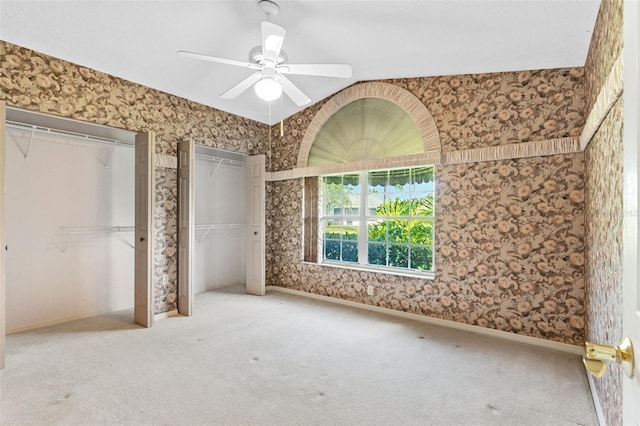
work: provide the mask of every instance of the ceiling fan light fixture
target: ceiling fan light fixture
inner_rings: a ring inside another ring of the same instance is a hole
[[[268,102],[278,99],[282,94],[282,86],[274,78],[270,77],[264,77],[257,82],[254,87],[256,95],[260,98]]]

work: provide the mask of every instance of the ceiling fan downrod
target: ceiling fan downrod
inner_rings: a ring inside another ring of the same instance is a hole
[[[270,0],[259,0],[258,5],[266,15],[268,21],[271,21],[271,18],[276,16],[279,14],[280,8],[278,4]]]

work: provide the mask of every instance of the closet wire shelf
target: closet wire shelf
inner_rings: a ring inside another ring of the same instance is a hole
[[[86,226],[82,227],[60,226],[58,229],[58,234],[66,236],[61,244],[55,244],[62,253],[65,254],[69,244],[72,235],[87,234],[100,234],[109,233],[132,232],[135,230],[135,226],[126,226],[117,225],[113,226]],[[135,245],[127,243],[133,249]]]
[[[199,243],[200,242],[204,241],[211,232],[211,231],[216,230],[244,229],[246,224],[202,224],[198,225],[195,225],[194,228],[197,231],[206,231],[201,237],[197,239]]]
[[[29,156],[35,133],[59,136],[66,138],[65,143],[70,144],[69,139],[84,142],[90,142],[109,145],[112,145],[107,158],[104,162],[101,161],[105,168],[109,167],[115,151],[116,147],[134,147],[132,143],[96,136],[91,136],[68,131],[55,129],[46,127],[6,120],[6,127],[31,132],[28,142],[24,148],[20,144],[14,136],[12,138],[26,160]]]
[[[244,167],[246,163],[245,161],[241,161],[237,160],[210,155],[202,154],[196,154],[195,157],[197,160],[201,160],[214,163],[213,169],[209,176],[210,179],[213,178],[222,164],[239,167]]]

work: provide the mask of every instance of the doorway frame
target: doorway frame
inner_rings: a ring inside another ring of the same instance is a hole
[[[147,175],[146,214],[149,219],[148,225],[144,231],[139,230],[137,222],[135,233],[137,242],[142,233],[149,243],[147,256],[143,259],[147,262],[146,268],[148,272],[144,280],[134,279],[134,300],[143,300],[144,303],[134,305],[134,318],[137,323],[145,327],[152,327],[154,318],[153,297],[153,264],[154,238],[153,240],[155,197],[155,135],[151,132],[146,133],[139,133],[136,138],[141,137],[149,141],[147,149],[148,156],[144,171]],[[6,286],[5,273],[6,269],[5,212],[5,174],[6,134],[7,106],[5,101],[0,100],[0,249],[0,370],[5,368],[6,350]],[[99,125],[78,120],[52,116],[38,112],[25,110],[17,108],[10,109],[41,117],[47,120],[55,120],[71,125],[75,123],[83,128],[89,126],[108,129],[109,126]],[[141,259],[136,255],[135,261],[137,269]],[[135,171],[136,176],[140,167],[136,162]],[[115,131],[124,130],[111,128]]]

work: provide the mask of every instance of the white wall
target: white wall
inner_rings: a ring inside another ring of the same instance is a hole
[[[194,177],[195,221],[196,225],[207,224],[243,224],[245,219],[245,167],[221,164],[212,178],[210,176],[217,164],[211,161],[196,159]],[[226,230],[211,230],[204,240],[200,241],[206,231],[196,230],[194,248],[194,279],[193,284],[194,294],[213,289],[245,282],[245,228]]]
[[[129,246],[133,244],[133,232],[84,235],[71,235],[65,254],[61,250],[67,238],[57,229],[61,226],[134,226],[134,148],[120,147],[115,150],[109,168],[104,166],[112,146],[74,141],[36,133],[31,146],[29,155],[26,160],[14,140],[25,149],[31,133],[8,128],[6,144],[6,222],[8,246],[6,280],[7,332],[133,306],[134,250]]]

